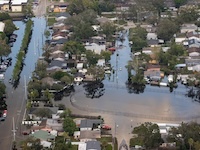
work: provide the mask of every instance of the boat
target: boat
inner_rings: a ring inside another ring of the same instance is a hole
[[[127,145],[125,140],[123,139],[119,147],[119,150],[128,150],[128,145]]]

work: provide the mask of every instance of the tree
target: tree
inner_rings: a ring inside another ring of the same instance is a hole
[[[194,140],[191,138],[189,138],[188,141],[190,148],[190,150],[191,150],[192,147],[194,143]]]
[[[195,22],[199,17],[198,10],[199,9],[194,7],[190,8],[192,7],[186,7],[188,8],[184,8],[179,11],[178,20],[180,23],[188,23]]]
[[[36,115],[42,118],[48,117],[47,118],[51,117],[51,113],[49,109],[47,108],[41,108],[37,110]]]
[[[88,50],[87,52],[86,50],[86,56],[89,67],[90,66],[96,65],[98,61],[99,58],[100,60],[100,55],[98,54],[96,54],[92,51]]]
[[[27,19],[33,17],[34,15],[32,9],[32,5],[29,3],[26,5],[25,6],[23,9],[23,12],[25,16]]]
[[[100,26],[101,33],[106,35],[106,39],[108,40],[112,39],[112,35],[116,32],[117,27],[112,23],[111,22],[107,22],[103,24]]]
[[[53,75],[53,77],[54,79],[59,80],[63,77],[67,75],[67,73],[62,71],[56,71]]]
[[[69,75],[64,75],[66,76],[63,76],[60,80],[62,83],[67,84],[71,84],[73,82],[73,78]]]
[[[186,3],[188,1],[186,0],[174,0],[175,6],[178,8],[182,5]]]
[[[5,12],[1,12],[0,15],[0,21],[8,20],[12,19],[11,18],[9,14]]]
[[[136,141],[140,141],[140,144],[146,148],[147,149],[158,148],[159,146],[163,141],[161,137],[160,131],[158,126],[159,125],[155,124],[149,122],[145,122],[145,123],[140,125],[140,126],[134,128],[132,133],[138,135],[138,137],[134,138]]]
[[[73,132],[76,131],[77,127],[76,129],[76,125],[72,118],[66,117],[63,122],[63,127],[64,131],[69,133],[69,136],[71,136],[75,133]]]
[[[73,27],[74,29],[73,39],[78,40],[84,39],[88,39],[93,36],[95,35],[95,33],[92,27],[89,23],[84,22],[80,22],[80,23]]]
[[[101,51],[101,54],[100,54],[105,60],[107,63],[109,61],[112,54],[112,52],[108,51]]]
[[[37,89],[32,89],[30,93],[29,94],[29,98],[30,96],[31,100],[33,100],[39,96],[39,93]]]
[[[169,41],[178,30],[179,28],[177,24],[175,22],[168,19],[163,19],[165,20],[162,20],[159,22],[157,30],[158,38],[162,39],[166,41]]]
[[[63,48],[63,52],[64,51],[71,55],[76,54],[76,55],[85,53],[86,51],[86,50],[83,44],[79,42],[75,41],[68,41],[68,42],[64,44]]]
[[[14,24],[12,20],[6,20],[4,21],[5,25],[4,32],[7,36],[9,36],[16,30],[16,26]]]
[[[187,123],[181,123],[181,125],[180,126],[171,128],[171,130],[169,132],[167,139],[168,142],[176,142],[177,144],[177,148],[182,149],[190,149],[190,146],[192,150],[194,147],[198,147],[200,146],[199,142],[200,144],[200,124],[199,124],[196,122],[191,122]],[[176,136],[179,135],[181,136]]]
[[[40,140],[39,139],[35,139],[32,137],[28,137],[27,139],[21,142],[21,148],[24,150],[39,150],[43,149],[43,147],[40,143]]]
[[[0,36],[0,60],[1,58],[1,57],[6,56],[8,56],[10,54],[11,50],[11,49],[6,42],[5,38],[4,41]]]

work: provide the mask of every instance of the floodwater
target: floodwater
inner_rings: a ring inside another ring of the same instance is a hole
[[[177,88],[171,94],[168,87],[159,87],[147,85],[143,93],[137,94],[132,93],[128,93],[125,83],[127,80],[128,76],[126,67],[127,63],[131,58],[131,52],[128,39],[126,35],[123,43],[119,42],[115,45],[119,45],[123,44],[122,48],[117,50],[111,57],[111,65],[118,71],[113,75],[111,75],[110,80],[107,78],[103,81],[104,85],[105,91],[104,95],[99,98],[90,99],[92,98],[86,98],[84,89],[80,86],[76,86],[76,91],[74,97],[74,104],[81,109],[89,110],[95,112],[104,113],[134,118],[155,119],[165,121],[179,121],[179,122],[190,119],[195,118],[197,119],[200,112],[200,104],[185,96],[187,89],[185,86],[179,83]],[[119,54],[117,57],[117,53]]]
[[[44,32],[46,28],[46,22],[45,18],[41,18],[35,18],[31,19],[34,21],[33,31],[31,39],[26,56],[25,61],[24,60],[25,65],[21,74],[21,78],[20,82],[23,82],[24,80],[24,76],[26,76],[27,80],[28,81],[32,75],[33,70],[34,71],[36,63],[40,55],[41,57],[42,53],[42,48],[46,39],[44,35]],[[23,37],[24,36],[25,24],[23,21],[14,21],[14,23],[18,28],[19,26],[19,30],[16,30],[14,33],[18,35],[17,39],[12,48],[11,49],[12,52],[10,53],[9,57],[12,57],[12,65],[6,70],[5,75],[5,84],[8,84],[8,81],[12,76],[13,69],[15,65],[16,61],[16,57],[20,49]]]

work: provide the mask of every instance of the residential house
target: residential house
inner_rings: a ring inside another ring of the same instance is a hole
[[[98,138],[101,138],[101,133],[100,129],[97,131],[91,130],[77,131],[74,132],[74,139],[79,140],[80,140],[80,142],[94,141]]]
[[[170,12],[166,11],[167,12],[161,12],[160,15],[161,18],[169,18],[171,16]]]
[[[1,0],[0,3],[0,10],[3,11],[9,11],[10,10],[9,7],[9,1],[5,0]]]
[[[181,44],[186,40],[188,39],[185,37],[176,37],[175,40],[176,45],[177,44]]]
[[[28,136],[30,136],[36,139],[40,139],[41,144],[40,142],[40,144],[48,148],[52,148],[52,141],[55,141],[55,139],[57,135],[55,135],[55,131],[52,131],[48,132],[50,131],[38,130],[40,131],[33,132],[33,133]]]
[[[29,0],[12,0],[11,8],[12,12],[22,12],[23,11],[23,7],[27,5],[27,1]]]
[[[74,78],[74,82],[78,84],[80,84],[80,82],[82,82],[84,78],[84,75],[80,72],[79,72],[75,74]]]
[[[190,57],[186,59],[185,58],[185,63],[187,66],[188,70],[197,70],[199,65],[200,65],[200,57],[199,56],[197,57]],[[198,67],[195,67],[196,66]]]
[[[156,31],[156,29],[153,25],[149,24],[143,24],[139,26],[143,28],[149,33],[155,33]]]
[[[199,48],[195,47],[189,47],[188,50],[189,56],[192,56],[190,57],[195,56],[200,56],[200,46]]]
[[[91,38],[89,42],[92,43],[96,43],[100,45],[102,45],[106,44],[106,41],[105,36],[95,36],[91,37]]]
[[[147,42],[148,46],[153,47],[158,47],[159,45],[159,40],[157,39],[149,39],[151,40],[147,40]]]
[[[83,119],[85,120],[81,120],[80,127],[80,131],[90,130],[94,130],[92,129],[95,128],[96,125],[96,127],[104,122],[102,121],[104,120],[98,119]]]
[[[187,32],[186,35],[187,38],[194,37],[200,38],[200,36],[199,32],[193,31],[189,32]]]
[[[152,55],[153,54],[152,49],[152,47],[145,47],[142,49],[142,53],[149,55]]]
[[[53,130],[60,131],[60,132],[63,131],[63,126],[62,122],[61,122],[57,119],[47,119],[46,124],[46,128],[49,128]],[[52,116],[58,115],[56,114],[52,114]]]
[[[54,4],[51,8],[54,10],[52,11],[57,13],[60,12],[66,12],[67,8],[69,4],[67,3],[57,3],[59,4]]]
[[[152,33],[147,33],[147,40],[151,40],[151,39],[155,40],[159,39],[157,37],[157,34],[155,33],[150,32]]]
[[[55,40],[51,40],[50,43],[52,46],[62,46],[69,40],[65,38],[60,38],[62,39]]]
[[[39,110],[43,109],[43,107],[31,107],[28,116],[29,114],[30,119],[35,120],[39,120],[40,118],[36,115],[38,111],[41,111]],[[57,113],[58,109],[58,107],[46,107],[47,110],[48,108],[50,115],[55,114]]]
[[[154,64],[149,64],[147,65],[147,69],[148,70],[144,71],[144,76],[145,78],[149,78],[153,81],[160,81],[161,77],[165,76],[164,75],[160,70],[160,65]]]
[[[50,59],[63,58],[64,60],[65,56],[65,53],[63,51],[57,50],[55,51],[51,53],[50,54],[49,60]]]
[[[97,54],[100,54],[102,52],[100,51],[105,51],[106,49],[106,45],[104,44],[100,44],[102,45],[95,43],[86,43],[85,46],[86,50],[90,50]]]
[[[88,142],[83,143],[85,142],[81,142],[78,147],[78,150],[101,150],[101,145],[99,141],[86,141]]]
[[[56,19],[55,20],[59,22],[63,22],[64,21],[70,17],[72,16],[67,12],[62,12],[56,15]]]
[[[5,24],[6,23],[0,22],[0,33],[3,32],[4,32]]]
[[[61,58],[57,58],[51,61],[51,62],[46,69],[48,73],[50,73],[58,71],[64,69],[66,69],[67,65],[67,61],[66,63],[65,59]]]
[[[103,66],[101,67],[105,66],[105,62],[106,64],[105,59],[99,59],[97,63],[97,66]]]
[[[76,67],[78,70],[82,70],[83,68],[83,63],[79,62],[79,64],[78,62]]]
[[[181,27],[180,32],[183,33],[191,32],[195,32],[198,28],[195,24],[183,24]]]
[[[200,40],[196,38],[192,38],[194,39],[189,39],[188,42],[189,48],[192,47],[200,48]]]
[[[61,22],[57,22],[53,24],[53,29],[59,29],[60,27],[64,27],[65,25],[65,24]]]

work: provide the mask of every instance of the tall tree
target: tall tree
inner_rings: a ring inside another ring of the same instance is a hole
[[[169,41],[178,30],[179,28],[177,24],[175,22],[168,19],[163,19],[165,20],[162,20],[159,22],[157,30],[158,38],[162,39],[166,41]]]
[[[143,145],[141,146],[145,146],[146,149],[158,148],[159,146],[163,141],[161,137],[161,136],[158,125],[157,124],[149,123],[151,122],[147,122],[143,124],[142,124],[139,126],[134,128],[132,133],[138,135],[138,137],[134,138],[137,142],[138,139]]]
[[[72,118],[66,117],[63,122],[63,128],[66,133],[67,131],[70,136],[74,134],[74,130],[75,132],[77,128],[76,129],[76,125]]]
[[[6,42],[5,38],[4,41],[0,36],[0,58],[6,56],[8,56],[10,54],[11,50],[11,49]]]
[[[9,36],[16,30],[16,26],[14,24],[12,20],[6,20],[4,21],[5,25],[4,32],[7,36]]]

